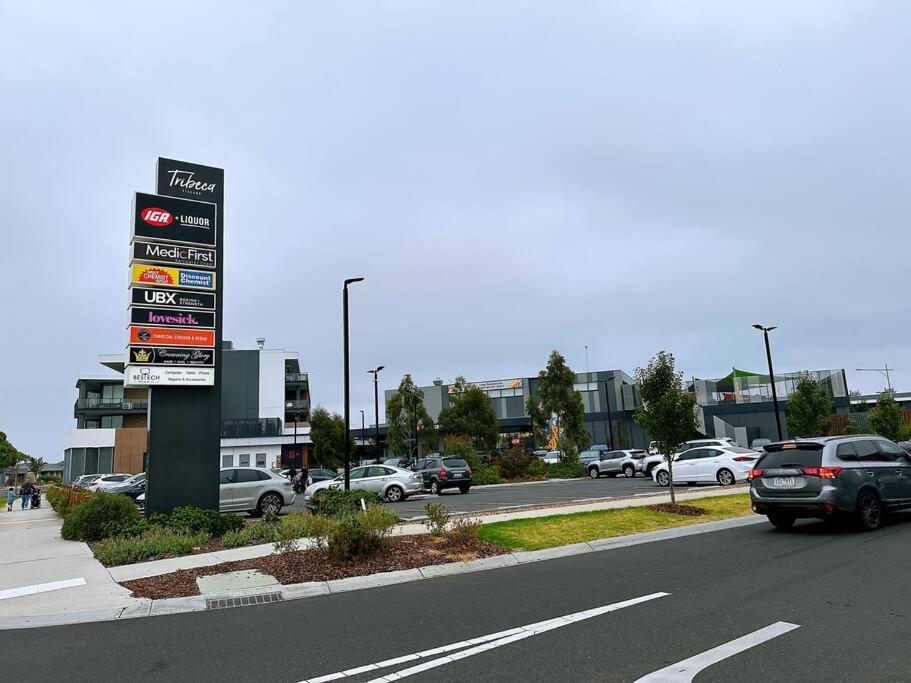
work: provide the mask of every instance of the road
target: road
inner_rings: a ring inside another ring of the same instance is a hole
[[[112,681],[260,681],[291,682],[309,680],[393,658],[409,658],[392,666],[344,678],[360,682],[422,666],[435,667],[410,676],[409,681],[634,681],[689,660],[690,673],[706,666],[696,681],[864,681],[907,680],[911,669],[911,650],[907,646],[911,608],[907,568],[911,518],[907,513],[872,535],[836,529],[814,522],[799,523],[791,533],[779,532],[764,524],[487,571],[267,605],[125,621],[4,632],[3,639],[7,652],[28,653],[29,680]],[[484,636],[570,615],[572,620],[558,620],[510,634]],[[452,644],[456,659],[423,651]],[[623,607],[622,602],[639,598],[638,603]]]
[[[452,513],[486,511],[511,508],[521,506],[579,502],[608,498],[650,494],[655,495],[667,493],[667,489],[658,486],[649,478],[637,476],[629,480],[625,477],[575,480],[562,480],[517,484],[476,487],[463,495],[457,490],[445,491],[441,497],[428,494],[411,497],[403,502],[392,504],[392,508],[404,520],[425,516],[424,507],[428,502],[443,502]],[[697,487],[676,486],[678,491],[685,491],[697,488],[709,490],[718,489],[717,485],[708,484]],[[304,509],[303,496],[298,496],[288,511]]]

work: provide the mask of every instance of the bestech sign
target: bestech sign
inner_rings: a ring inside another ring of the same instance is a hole
[[[124,376],[124,387],[153,386],[184,385],[212,386],[214,382],[214,368],[137,366],[126,366]]]
[[[128,365],[181,366],[202,366],[209,367],[214,366],[214,349],[179,348],[163,347],[137,346],[129,348],[129,356]]]
[[[467,382],[464,384],[465,388],[472,387],[477,387],[484,391],[488,391],[508,389],[520,389],[523,385],[523,379],[511,379],[509,380],[501,380],[477,382]],[[448,393],[456,393],[456,386],[450,385],[448,389]]]
[[[197,330],[176,328],[147,327],[134,325],[129,328],[130,333],[129,338],[130,345],[180,346],[207,347],[215,347],[215,335],[213,330]]]
[[[133,237],[209,246],[216,246],[216,206],[211,203],[136,192],[134,197],[133,216]]]
[[[172,244],[133,241],[132,262],[146,262],[214,269],[216,265],[216,251],[212,249]]]
[[[131,284],[139,284],[208,290],[215,291],[215,273],[207,271],[198,271],[146,264],[133,264],[131,268]]]
[[[210,293],[194,292],[187,292],[175,290],[167,290],[139,287],[132,287],[132,305],[152,305],[157,307],[191,309],[196,310],[215,310],[215,295]]]
[[[132,324],[169,326],[193,328],[215,328],[215,313],[176,309],[163,309],[139,307],[133,306],[130,311]]]

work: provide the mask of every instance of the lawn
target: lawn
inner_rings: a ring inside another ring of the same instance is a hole
[[[652,510],[645,507],[635,507],[504,521],[484,525],[479,532],[479,538],[493,542],[505,548],[524,550],[534,550],[589,541],[599,539],[682,526],[752,514],[748,493],[688,500],[684,504],[697,506],[705,510],[705,514],[694,517]]]

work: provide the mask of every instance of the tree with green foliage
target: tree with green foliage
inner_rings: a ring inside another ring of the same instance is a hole
[[[859,424],[853,419],[848,419],[845,424],[841,431],[842,435],[848,435],[859,434],[861,431]]]
[[[422,442],[426,450],[436,450],[439,440],[439,431],[426,409],[423,402],[424,396],[423,391],[414,384],[410,374],[405,374],[399,386],[391,395],[386,404],[386,418],[388,427],[387,442],[390,451],[401,453],[410,457],[412,455],[419,456]],[[417,453],[412,452],[417,443]]]
[[[642,403],[636,410],[636,420],[654,439],[660,452],[665,456],[668,468],[671,503],[676,504],[673,474],[673,455],[677,447],[691,437],[698,426],[696,396],[685,389],[682,372],[676,371],[674,355],[661,351],[650,360],[646,368],[638,368],[635,374]]]
[[[899,429],[897,437],[897,441],[907,441],[911,440],[911,424],[903,423]]]
[[[4,432],[0,432],[0,470],[13,467],[19,463],[25,456],[12,445]]]
[[[310,419],[310,438],[313,444],[315,460],[321,465],[331,469],[335,469],[344,465],[345,457],[344,447],[345,427],[343,417],[336,413],[331,413],[323,407],[317,407],[312,413]]]
[[[439,424],[442,432],[447,435],[468,437],[476,450],[491,450],[496,446],[499,429],[498,419],[489,396],[481,389],[474,385],[466,385],[463,377],[458,377],[449,396],[450,406],[440,411]]]
[[[590,443],[590,438],[584,426],[584,406],[580,393],[574,389],[575,374],[558,351],[554,350],[550,355],[546,368],[540,371],[538,377],[537,396],[528,396],[527,408],[535,435],[539,442],[546,442],[549,438],[548,430],[552,415],[556,420],[558,439],[558,448],[566,457],[573,458]]]
[[[47,464],[45,460],[39,457],[25,456],[28,463],[29,471],[37,476],[46,465]]]
[[[831,417],[833,410],[832,400],[826,385],[822,382],[812,379],[808,372],[802,372],[797,379],[795,389],[788,397],[788,403],[786,417],[788,430],[791,437],[814,437],[827,435],[831,427]]]
[[[877,402],[867,415],[868,426],[874,433],[892,440],[897,440],[903,421],[901,409],[890,391],[883,391],[878,397]]]

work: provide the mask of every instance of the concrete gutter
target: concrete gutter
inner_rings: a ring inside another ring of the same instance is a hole
[[[137,599],[125,608],[28,617],[0,618],[0,629],[15,629],[123,619],[213,610],[212,602],[225,601],[241,604],[262,604],[266,602],[293,600],[480,571],[512,567],[524,564],[588,553],[606,551],[641,544],[748,526],[765,522],[764,518],[753,515],[662,530],[611,538],[535,551],[517,552],[483,559],[328,581],[310,582],[213,594],[159,600]]]

